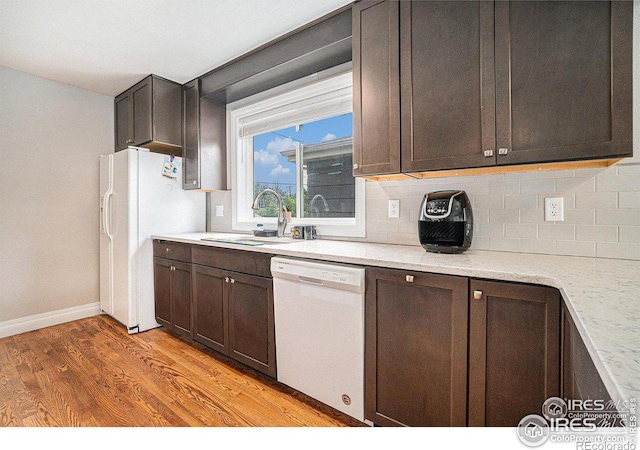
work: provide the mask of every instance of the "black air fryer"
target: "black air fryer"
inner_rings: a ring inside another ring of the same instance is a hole
[[[471,204],[468,197],[464,191],[439,191],[426,194],[421,205],[421,212],[418,226],[420,244],[429,252],[444,253],[460,253],[465,251],[470,247],[473,234],[473,218]]]

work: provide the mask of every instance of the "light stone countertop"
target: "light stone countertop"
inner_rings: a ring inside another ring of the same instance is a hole
[[[242,238],[250,235],[222,233],[190,233],[151,236],[158,239],[311,259],[490,279],[545,285],[558,288],[613,401],[620,401],[640,397],[640,261],[485,251],[470,251],[455,255],[428,253],[422,247],[329,240],[301,240],[286,244],[251,246],[200,240],[204,238]]]

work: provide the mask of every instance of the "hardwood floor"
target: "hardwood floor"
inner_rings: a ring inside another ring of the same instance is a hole
[[[299,426],[326,427],[362,426],[363,424],[202,346],[185,342],[160,329],[129,336],[123,326],[108,316],[102,315],[0,339],[0,426],[79,427],[224,427],[253,426],[284,427]]]

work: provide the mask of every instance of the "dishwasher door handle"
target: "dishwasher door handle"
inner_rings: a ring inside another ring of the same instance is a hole
[[[316,285],[320,286],[323,285],[323,281],[319,279],[312,278],[300,276],[299,275],[298,280],[301,282]]]

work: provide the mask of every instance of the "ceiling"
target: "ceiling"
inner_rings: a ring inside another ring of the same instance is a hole
[[[255,48],[351,2],[353,0],[0,0],[0,65],[110,96],[119,94],[151,73],[183,84]]]

